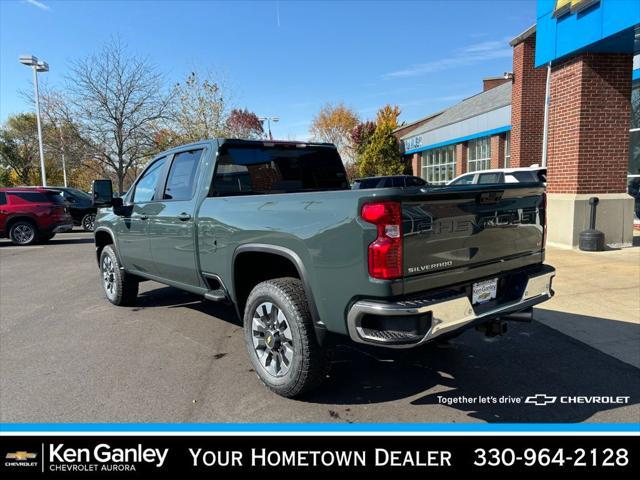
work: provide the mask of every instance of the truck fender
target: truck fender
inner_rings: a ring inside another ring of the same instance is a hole
[[[309,305],[311,315],[313,320],[315,333],[319,344],[323,345],[327,332],[325,324],[320,319],[313,293],[309,282],[306,268],[299,255],[294,251],[285,247],[268,244],[251,243],[242,245],[236,248],[233,255],[231,273],[231,285],[233,285],[234,297],[236,297],[235,280],[235,272],[236,258],[239,254],[249,252],[258,252],[274,254],[285,258],[292,262],[295,267],[302,282]],[[243,319],[243,312],[239,312],[239,306],[236,298],[234,298],[234,304],[238,313],[239,318]]]

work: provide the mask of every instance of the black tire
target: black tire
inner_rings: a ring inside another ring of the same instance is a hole
[[[19,220],[12,224],[9,230],[9,238],[14,245],[21,246],[31,245],[37,243],[39,239],[38,231],[36,225],[32,222],[28,220]]]
[[[102,283],[107,299],[113,304],[119,306],[129,306],[134,305],[137,297],[139,285],[137,278],[125,272],[121,267],[113,245],[108,245],[103,248],[100,257],[100,268]]]
[[[94,229],[95,220],[96,214],[94,213],[88,213],[83,216],[83,217],[81,221],[81,225],[84,231],[92,232]]]
[[[251,292],[247,300],[244,316],[245,343],[255,372],[263,383],[274,392],[284,397],[293,398],[311,390],[319,385],[327,375],[329,366],[328,352],[319,345],[316,338],[312,319],[302,282],[295,278],[278,278],[260,283]],[[258,322],[272,327],[261,330],[259,323],[253,324],[256,317]],[[270,316],[278,317],[277,327]],[[284,315],[284,323],[278,315],[278,311]],[[281,367],[278,371],[268,371],[271,367],[275,370]],[[287,365],[287,354],[291,355]],[[269,303],[272,309],[267,313]]]

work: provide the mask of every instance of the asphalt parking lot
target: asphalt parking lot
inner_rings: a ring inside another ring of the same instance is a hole
[[[445,345],[404,352],[390,352],[347,345],[337,348],[329,378],[321,389],[295,401],[273,395],[261,385],[251,368],[245,349],[240,323],[232,309],[153,282],[143,282],[137,306],[130,308],[113,307],[105,298],[100,285],[91,234],[76,232],[57,236],[47,246],[13,247],[7,240],[0,240],[0,413],[2,422],[584,422],[628,422],[640,420],[640,370],[541,323],[511,324],[507,336],[489,340],[473,330]],[[626,406],[592,403],[536,405],[515,403],[516,399],[538,394],[550,396],[628,396],[630,402]],[[487,398],[485,403],[463,401],[479,397]]]

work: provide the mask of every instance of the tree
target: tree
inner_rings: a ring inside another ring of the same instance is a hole
[[[353,182],[355,180],[360,176],[358,163],[354,162],[349,162],[344,164],[347,176],[349,182]]]
[[[225,136],[227,125],[229,97],[224,93],[223,83],[213,79],[210,73],[204,78],[197,72],[191,72],[183,83],[179,83],[174,86],[173,93],[172,116],[172,129],[177,136],[174,140],[177,144],[193,142],[212,138]]]
[[[81,133],[93,150],[92,158],[114,172],[120,193],[124,191],[124,183],[130,170],[138,166],[154,152],[154,134],[160,124],[168,119],[171,96],[163,93],[163,77],[147,59],[129,55],[124,47],[117,39],[103,47],[100,52],[75,62],[72,66],[70,75],[67,80],[75,117],[80,123]]]
[[[357,160],[358,156],[362,155],[372,136],[375,131],[376,125],[373,121],[366,121],[358,124],[350,133],[351,143]]]
[[[44,142],[46,146],[46,158],[63,177],[62,168],[64,163],[68,181],[75,176],[75,172],[80,169],[84,169],[83,162],[92,157],[93,149],[89,141],[81,136],[80,126],[74,121],[72,109],[68,100],[62,92],[45,88],[41,92],[40,99],[44,128]],[[47,174],[49,177],[49,169],[47,165]],[[80,186],[71,183],[72,186]]]
[[[230,113],[226,121],[226,133],[229,137],[241,139],[258,139],[262,137],[264,133],[263,127],[261,122],[255,113],[251,112],[247,109],[233,109]]]
[[[335,105],[328,103],[323,106],[318,114],[313,118],[310,130],[311,135],[314,140],[319,141],[333,143],[337,148],[341,156],[346,163],[353,159],[354,155],[351,143],[351,132],[359,122],[359,118],[357,114],[354,110],[347,107],[342,103]]]
[[[0,160],[3,167],[8,167],[15,172],[17,182],[24,185],[30,184],[34,175],[37,171],[39,163],[39,151],[36,115],[32,113],[20,113],[22,114],[13,115],[8,118],[0,133]]]
[[[402,174],[405,168],[401,158],[398,141],[393,133],[398,124],[396,123],[401,110],[396,106],[392,107],[388,105],[379,110],[377,116],[375,129],[361,155],[358,163],[361,176],[369,176]]]

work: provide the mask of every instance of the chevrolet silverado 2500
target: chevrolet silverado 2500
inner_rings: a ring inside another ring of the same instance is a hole
[[[110,303],[130,306],[136,299],[139,281],[152,280],[202,295],[205,299],[232,302],[244,324],[245,343],[257,375],[271,390],[291,398],[316,386],[325,377],[328,360],[327,352],[337,335],[348,336],[354,342],[392,348],[409,348],[455,335],[474,325],[496,334],[508,319],[530,316],[532,306],[551,298],[554,269],[544,264],[545,230],[545,192],[541,183],[453,186],[428,186],[351,190],[337,148],[329,144],[218,139],[192,144],[166,151],[151,161],[123,198],[113,198],[109,180],[95,180],[93,194],[98,211],[94,235],[103,286]]]

